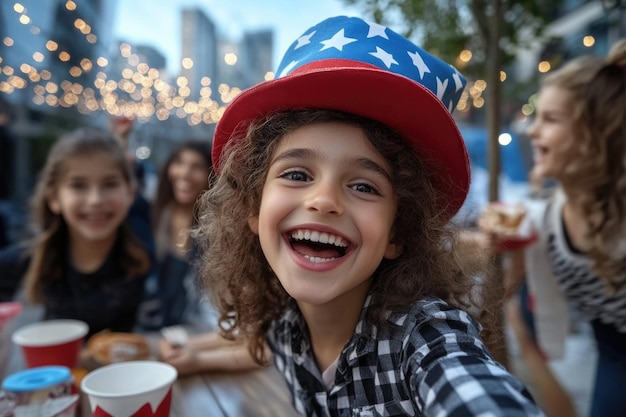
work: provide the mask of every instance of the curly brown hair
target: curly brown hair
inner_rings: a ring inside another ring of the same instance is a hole
[[[575,110],[574,115],[578,134],[577,150],[579,157],[569,164],[565,174],[565,180],[572,185],[570,196],[573,204],[581,208],[588,226],[586,251],[594,264],[594,272],[604,280],[608,291],[619,291],[626,283],[626,258],[623,245],[618,245],[624,238],[626,230],[626,40],[622,40],[613,46],[607,59],[591,56],[577,58],[545,79],[541,86],[551,85],[567,90]]]
[[[461,272],[459,257],[454,256],[456,235],[449,224],[445,209],[446,197],[434,187],[428,166],[398,134],[377,121],[337,111],[316,109],[305,109],[278,112],[251,123],[244,138],[229,141],[224,151],[220,173],[214,184],[200,199],[200,221],[195,233],[202,247],[201,276],[220,311],[220,327],[226,337],[246,336],[250,342],[250,351],[257,362],[264,363],[264,341],[271,324],[283,311],[290,299],[266,261],[257,236],[249,229],[247,217],[257,215],[261,204],[262,192],[271,157],[281,138],[303,126],[317,123],[338,122],[359,127],[393,169],[392,182],[398,203],[394,226],[393,241],[402,248],[401,256],[392,260],[384,259],[375,271],[370,292],[381,297],[381,304],[368,319],[379,325],[383,324],[385,310],[400,309],[427,295],[438,297],[462,308],[471,308],[474,282]]]

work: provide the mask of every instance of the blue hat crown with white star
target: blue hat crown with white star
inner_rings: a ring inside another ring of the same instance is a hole
[[[327,19],[309,29],[290,46],[277,70],[278,78],[262,82],[245,90],[228,105],[216,128],[213,144],[213,165],[219,173],[224,146],[231,141],[246,140],[246,133],[252,122],[278,112],[302,109],[329,109],[352,114],[379,122],[398,133],[428,165],[428,170],[435,186],[446,199],[434,202],[449,219],[461,206],[468,192],[470,175],[468,155],[463,139],[451,114],[462,94],[465,81],[455,68],[423,50],[402,36],[383,26],[352,17],[339,16]]]
[[[290,46],[277,69],[277,77],[282,77],[299,68],[318,61],[330,59],[359,61],[409,78],[425,87],[438,97],[448,110],[452,112],[459,100],[466,83],[465,79],[454,67],[429,53],[387,27],[355,17],[338,16],[328,19],[309,29]]]

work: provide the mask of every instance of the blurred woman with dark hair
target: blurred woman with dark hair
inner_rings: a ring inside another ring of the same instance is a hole
[[[206,141],[186,141],[175,149],[162,168],[152,208],[152,224],[156,242],[157,270],[148,282],[147,289],[147,298],[142,307],[139,319],[141,327],[145,329],[158,329],[166,326],[207,321],[202,310],[201,292],[197,289],[195,269],[192,263],[197,251],[189,232],[196,221],[196,201],[203,191],[208,187],[212,171],[210,152],[210,143]]]

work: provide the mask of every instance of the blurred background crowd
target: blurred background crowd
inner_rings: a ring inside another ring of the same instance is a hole
[[[122,116],[135,120],[128,146],[147,171],[144,191],[150,199],[156,190],[156,173],[175,145],[185,137],[208,141],[224,107],[244,88],[274,76],[275,60],[287,46],[281,39],[294,39],[298,34],[288,34],[286,15],[315,21],[319,13],[306,10],[311,6],[285,5],[280,1],[230,5],[217,1],[177,1],[162,5],[149,2],[78,0],[25,0],[0,2],[0,211],[5,224],[4,240],[15,240],[23,230],[25,206],[50,146],[61,133],[86,125],[106,127],[111,116]],[[533,113],[537,78],[579,54],[606,54],[612,42],[625,33],[622,0],[581,0],[502,2],[502,17],[497,43],[500,47],[496,58],[490,48],[494,32],[490,8],[479,9],[472,1],[464,2],[462,13],[443,2],[327,0],[333,13],[359,13],[405,32],[433,52],[454,63],[471,80],[455,113],[468,147],[473,169],[472,189],[461,219],[471,222],[488,199],[514,200],[527,192],[527,172],[532,156],[523,131]],[[498,95],[488,97],[493,61],[500,62],[497,73]],[[496,121],[490,121],[489,109],[497,107]],[[501,174],[490,183],[489,171]],[[150,35],[157,31],[167,42]],[[229,20],[224,13],[228,8],[234,18]],[[307,27],[308,21],[295,27]]]

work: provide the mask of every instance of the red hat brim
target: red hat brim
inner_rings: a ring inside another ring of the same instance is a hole
[[[398,131],[409,143],[433,171],[436,187],[449,198],[444,210],[451,218],[463,204],[468,191],[470,180],[469,160],[463,139],[452,116],[439,99],[426,88],[406,77],[355,61],[347,64],[343,60],[341,66],[316,63],[312,66],[303,66],[283,77],[258,84],[244,91],[229,104],[215,130],[212,152],[213,165],[219,173],[221,153],[225,143],[234,138],[241,138],[252,121],[276,111],[295,109],[320,108],[339,110],[374,119]]]

